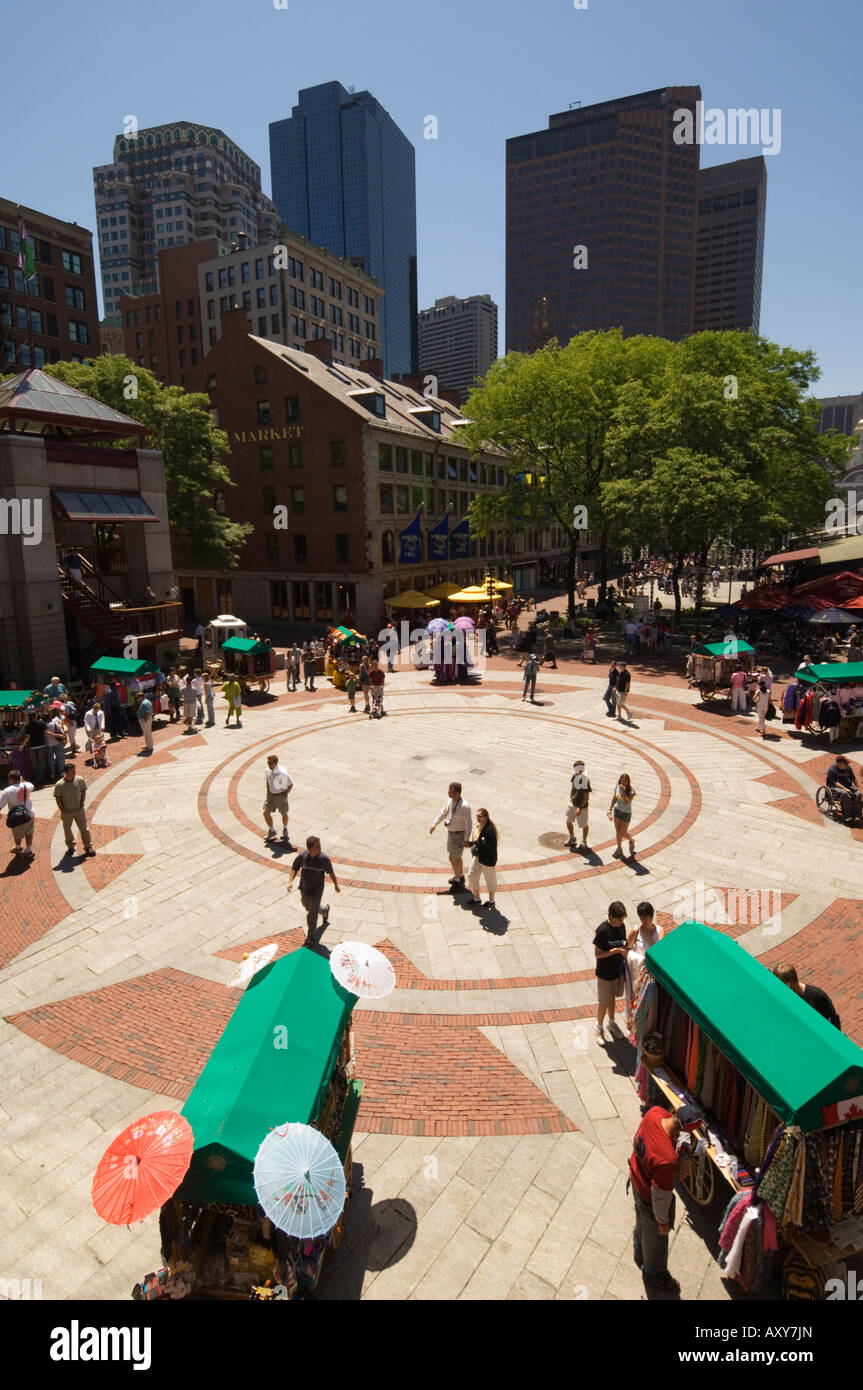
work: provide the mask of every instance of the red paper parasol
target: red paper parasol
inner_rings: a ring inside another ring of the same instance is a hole
[[[163,1204],[176,1190],[188,1169],[194,1146],[193,1132],[187,1121],[175,1112],[161,1110],[132,1123],[109,1146],[98,1165],[91,1191],[93,1206],[99,1215],[112,1224],[126,1226],[143,1219]]]

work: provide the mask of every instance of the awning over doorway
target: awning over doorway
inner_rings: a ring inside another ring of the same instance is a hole
[[[155,522],[159,519],[148,505],[139,495],[95,492],[79,492],[52,489],[52,497],[67,520],[103,523],[141,522]]]

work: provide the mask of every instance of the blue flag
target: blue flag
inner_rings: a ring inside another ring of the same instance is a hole
[[[420,508],[414,517],[405,529],[400,532],[400,564],[417,564],[421,560]]]
[[[470,550],[470,535],[468,518],[466,517],[450,532],[451,552],[450,559],[469,558]]]
[[[428,533],[428,560],[447,560],[449,547],[448,543],[449,525],[449,515],[447,511],[441,519]]]

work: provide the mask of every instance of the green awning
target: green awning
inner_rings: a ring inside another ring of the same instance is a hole
[[[851,685],[863,683],[863,663],[829,663],[809,665],[801,672],[797,672],[797,679],[813,684],[817,681]]]
[[[826,1124],[822,1109],[863,1095],[863,1050],[844,1035],[744,949],[724,934],[700,923],[686,922],[667,934],[647,951],[647,965],[654,978],[681,1006],[783,1120],[810,1133]]]
[[[735,656],[742,653],[752,653],[755,649],[744,640],[740,639],[730,639],[722,642],[702,644],[695,648],[695,655],[707,655],[717,658]]]
[[[16,690],[0,690],[0,709],[12,709],[23,708],[26,703],[35,697],[41,698],[38,691]]]
[[[97,673],[116,675],[136,676],[154,674],[159,670],[158,666],[146,660],[132,660],[104,655],[91,665],[91,671]]]
[[[253,1182],[253,1163],[261,1143],[271,1129],[287,1122],[312,1123],[320,1111],[356,997],[337,984],[326,959],[303,947],[263,968],[247,987],[181,1112],[194,1130],[195,1146],[191,1165],[176,1196],[185,1201],[213,1201],[257,1205]]]
[[[271,651],[270,643],[245,638],[229,637],[222,645],[222,651],[232,651],[244,654],[257,654]]]

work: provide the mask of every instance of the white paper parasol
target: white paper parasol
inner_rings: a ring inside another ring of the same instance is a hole
[[[244,958],[240,965],[228,981],[228,987],[239,987],[248,983],[257,972],[273,958],[278,949],[277,943],[270,943],[256,950]]]
[[[268,1134],[258,1150],[254,1165],[254,1187],[260,1203],[272,1223],[288,1235],[303,1239],[324,1235],[336,1225],[345,1203],[346,1185],[342,1164],[333,1145],[316,1129],[302,1123],[286,1123]]]
[[[396,985],[395,969],[385,955],[374,947],[358,941],[343,942],[332,950],[330,958],[331,972],[340,985],[352,993],[363,998],[381,998],[391,993]]]

